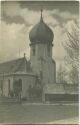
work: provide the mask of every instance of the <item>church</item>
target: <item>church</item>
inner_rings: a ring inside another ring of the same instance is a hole
[[[69,93],[72,97],[74,94],[74,86],[69,85],[65,87],[62,83],[58,84],[57,82],[56,84],[56,63],[54,59],[52,57],[52,48],[54,45],[53,41],[54,39],[54,33],[44,21],[42,15],[42,10],[41,12],[41,16],[39,21],[31,30],[29,34],[30,44],[29,43],[30,49],[30,60],[28,61],[25,56],[25,54],[24,53],[24,57],[6,62],[2,63],[0,63],[0,86],[1,96],[10,97],[18,96],[19,93],[21,97],[21,99],[25,98],[26,100],[33,99],[35,100],[36,98],[41,100],[42,101],[49,101],[47,100],[52,99],[56,100],[57,98],[59,99],[64,97],[65,98],[69,97]],[[77,94],[77,90],[76,89],[75,94]]]

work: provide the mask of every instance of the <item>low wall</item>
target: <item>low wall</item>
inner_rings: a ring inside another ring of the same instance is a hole
[[[79,99],[79,95],[77,94],[45,94],[45,101],[51,101],[49,102],[60,101],[78,101]]]

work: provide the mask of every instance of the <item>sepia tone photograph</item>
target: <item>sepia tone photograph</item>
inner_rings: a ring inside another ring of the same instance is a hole
[[[0,17],[0,124],[4,124],[9,125],[16,124],[43,124],[64,125],[62,124],[69,125],[79,125],[79,1],[19,1],[15,1],[1,1],[0,6],[1,12]]]

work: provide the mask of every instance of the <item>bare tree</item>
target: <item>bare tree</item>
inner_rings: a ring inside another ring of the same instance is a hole
[[[79,66],[79,30],[77,24],[76,27],[72,27],[72,31],[74,32],[71,33],[67,31],[68,41],[65,42],[64,47],[67,53],[67,55],[65,59],[66,59],[67,63],[71,65],[73,67],[78,68]]]
[[[67,55],[66,55],[65,59],[68,65],[66,66],[71,66],[71,69],[69,73],[69,77],[72,83],[78,83],[79,79],[78,81],[79,73],[79,29],[77,25],[75,26],[77,27],[72,27],[72,33],[71,33],[67,31],[68,41],[64,43],[64,47],[66,51]]]
[[[79,79],[79,72],[78,71],[74,66],[69,73],[69,78],[72,83],[78,85]]]
[[[67,83],[66,77],[67,75],[67,73],[65,69],[62,65],[60,65],[58,70],[57,73],[57,83],[63,83],[63,84]]]

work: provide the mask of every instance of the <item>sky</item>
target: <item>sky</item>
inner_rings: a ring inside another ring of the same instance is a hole
[[[46,24],[51,28],[54,34],[54,38],[53,43],[54,44],[52,52],[53,54],[53,58],[56,62],[57,65],[60,65],[63,61],[64,63],[64,58],[66,54],[66,52],[63,46],[63,45],[68,39],[66,32],[67,31],[72,32],[72,28],[73,26],[75,27],[77,22],[78,24],[79,22],[79,11],[78,2],[73,1],[53,2],[38,2],[40,1],[36,2],[20,1],[22,2],[14,1],[15,2],[9,1],[5,1],[7,2],[2,1],[1,4],[1,10],[0,31],[1,35],[0,36],[0,62],[6,61],[22,57],[24,56],[24,53],[26,53],[26,58],[29,59],[30,55],[30,49],[29,44],[30,42],[29,37],[29,33],[32,27],[38,23],[40,19],[40,15],[41,13],[40,11],[42,7],[43,9],[43,19]]]

